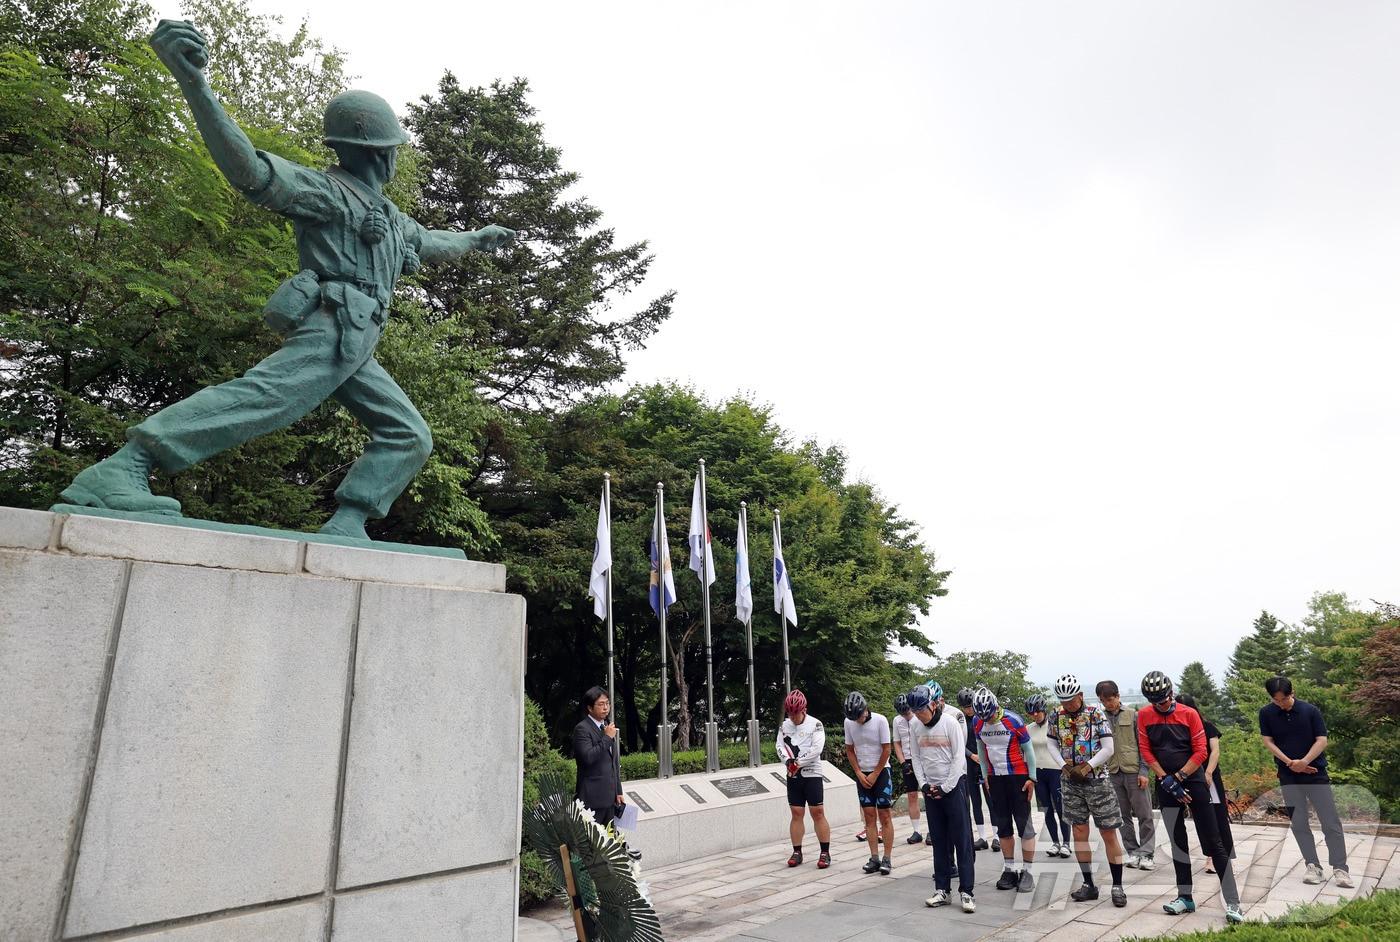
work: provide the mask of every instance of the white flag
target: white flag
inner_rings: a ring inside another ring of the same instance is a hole
[[[595,548],[589,586],[590,595],[593,599],[595,615],[600,619],[607,619],[607,603],[606,598],[608,574],[612,564],[610,541],[610,528],[605,497],[601,497],[595,541]]]
[[[795,627],[798,623],[790,578],[784,561],[780,535],[776,518],[773,527],[773,571],[774,593],[774,610]]]
[[[736,540],[736,619],[747,625],[752,619],[753,607],[752,591],[747,550],[746,517],[741,513]]]
[[[716,581],[714,562],[709,529],[701,494],[700,479],[697,474],[694,484],[689,534],[690,556],[688,566],[699,577],[706,588]]]

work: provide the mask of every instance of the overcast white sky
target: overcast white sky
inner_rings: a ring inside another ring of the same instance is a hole
[[[396,3],[252,0],[254,9],[310,16],[313,31],[347,50],[357,81],[398,105],[433,90],[443,69],[469,84],[525,75],[549,137],[622,239],[649,238],[657,256],[647,295],[677,289],[676,314],[646,351],[632,356],[629,380],[680,379],[719,399],[743,390],[771,403],[792,434],[844,445],[853,466],[917,523],[953,578],[924,625],[941,651],[996,647],[1029,652],[1037,681],[1068,671],[1129,681],[1200,658],[1217,671],[1261,607],[1296,621],[1315,589],[1400,601],[1400,267],[1399,5],[1384,2],[768,3]]]

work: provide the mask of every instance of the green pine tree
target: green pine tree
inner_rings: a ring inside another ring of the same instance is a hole
[[[1196,700],[1199,710],[1204,717],[1220,724],[1224,720],[1226,713],[1223,694],[1201,661],[1193,661],[1183,668],[1177,686],[1179,692],[1191,695]]]

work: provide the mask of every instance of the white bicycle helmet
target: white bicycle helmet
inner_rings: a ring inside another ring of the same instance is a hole
[[[1000,706],[994,692],[986,688],[980,688],[974,693],[973,710],[976,715],[985,719],[994,716]]]
[[[1067,701],[1082,693],[1082,687],[1076,676],[1072,674],[1065,674],[1058,678],[1054,686],[1054,692],[1061,701]]]

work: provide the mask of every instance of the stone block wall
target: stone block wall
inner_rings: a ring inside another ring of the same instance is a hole
[[[179,942],[214,940],[365,942],[399,939],[499,942],[515,938],[523,715],[524,600],[504,593],[504,569],[495,565],[117,520],[0,508],[0,772],[0,939],[19,942],[114,938]]]

